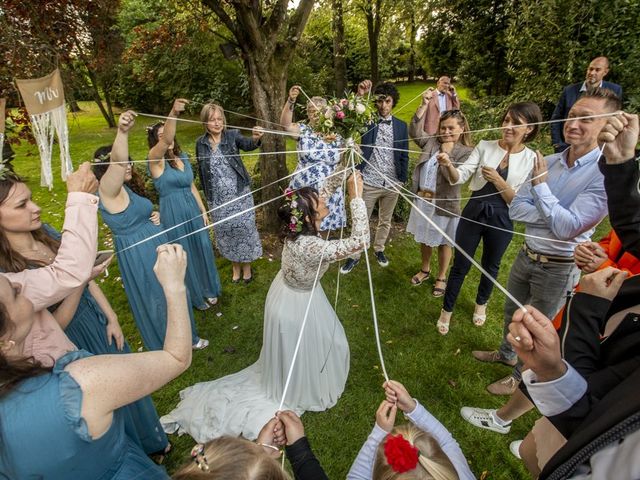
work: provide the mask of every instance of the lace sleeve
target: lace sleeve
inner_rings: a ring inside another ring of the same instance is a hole
[[[364,201],[360,198],[354,198],[350,203],[352,215],[352,233],[350,237],[345,239],[328,241],[325,247],[323,258],[331,263],[346,258],[363,249],[368,247],[370,237],[367,212]]]

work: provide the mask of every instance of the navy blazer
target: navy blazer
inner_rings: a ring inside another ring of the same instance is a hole
[[[580,90],[584,82],[580,82],[564,87],[563,91],[551,117],[551,120],[566,119],[571,108],[582,94]],[[561,152],[569,146],[564,142],[563,130],[563,122],[556,122],[551,124],[551,134],[552,140],[556,153]],[[622,99],[622,87],[614,83],[603,81],[601,86],[611,90]]]
[[[392,115],[392,122],[394,143],[393,147],[399,150],[393,150],[396,173],[399,180],[404,183],[408,178],[408,169],[409,157],[408,153],[409,147],[408,128],[405,122]],[[361,148],[364,159],[369,160],[372,154],[376,139],[378,130],[378,123],[367,125],[367,131],[362,135],[361,142]],[[357,168],[362,171],[366,168],[366,164],[362,161]]]

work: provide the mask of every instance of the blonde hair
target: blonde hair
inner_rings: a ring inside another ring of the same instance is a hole
[[[203,106],[200,115],[200,120],[206,133],[210,132],[209,131],[207,125],[209,121],[210,115],[214,112],[218,112],[221,114],[223,121],[223,130],[226,130],[227,122],[223,107],[213,102],[209,102]]]
[[[312,96],[307,103],[307,108],[312,107],[319,109],[326,107],[328,103],[326,99],[320,96]]]
[[[385,455],[384,448],[387,438],[379,445],[374,465],[372,479],[379,480],[459,480],[458,475],[451,461],[434,438],[411,423],[394,427],[391,435],[401,434],[405,439],[420,451],[418,464],[413,470],[403,473],[396,473],[388,463]]]
[[[261,447],[247,440],[239,438],[226,436],[218,438],[206,444],[204,450],[204,454],[209,470],[204,472],[194,460],[182,467],[172,476],[172,480],[194,480],[201,479],[206,480],[217,479],[240,480],[291,480],[287,473],[283,470],[277,461],[267,455]]]

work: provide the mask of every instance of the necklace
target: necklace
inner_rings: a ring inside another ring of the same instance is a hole
[[[36,247],[36,248],[26,250],[26,252],[32,252],[36,254],[42,259],[46,260],[46,262],[50,264],[54,261],[54,256],[53,256],[46,251],[40,248]],[[25,255],[25,251],[19,251],[23,256],[28,257],[29,257],[29,255]]]

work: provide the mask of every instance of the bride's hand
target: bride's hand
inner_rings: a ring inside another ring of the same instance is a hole
[[[363,181],[361,173],[358,171],[354,172],[349,178],[347,182],[347,188],[350,198],[362,198],[363,188]]]

